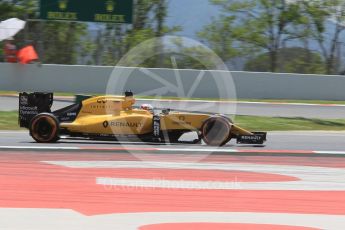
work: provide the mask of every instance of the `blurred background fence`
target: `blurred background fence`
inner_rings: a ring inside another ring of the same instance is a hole
[[[133,24],[116,24],[46,21],[39,21],[39,0],[1,0],[0,5],[0,21],[14,16],[28,21],[26,28],[15,37],[17,46],[22,46],[28,43],[33,43],[38,52],[42,63],[50,64],[115,65],[129,50],[147,39],[168,35],[186,36],[199,41],[213,50],[228,65],[229,69],[262,72],[275,72],[325,74],[344,74],[345,8],[345,2],[341,0],[297,0],[293,1],[283,0],[223,0],[219,1],[205,0],[192,0],[188,1],[178,0],[134,0]],[[213,68],[200,63],[192,57],[204,56],[208,55],[207,51],[200,46],[194,47],[178,47],[182,53],[188,53],[188,55],[177,54],[178,67],[182,69],[198,69]],[[171,68],[171,61],[169,56],[160,55],[151,58],[142,63],[142,67]]]
[[[176,72],[171,69],[146,69],[150,72],[160,77],[160,82],[156,81],[152,76],[139,68],[135,68],[121,67],[122,76],[115,76],[119,78],[119,82],[115,81],[114,84],[119,84],[124,81],[118,91],[113,93],[120,94],[127,90],[131,90],[137,94],[157,96],[187,97],[190,86],[194,82],[199,82],[191,97],[198,98],[224,98],[224,95],[220,94],[222,92],[215,83],[215,78],[221,78],[220,82],[226,88],[234,91],[227,94],[242,99],[284,99],[327,100],[345,100],[344,88],[345,82],[345,76],[308,75],[294,74],[263,73],[247,72],[238,72],[224,73],[224,71],[204,71],[203,77],[201,81],[197,80],[200,75],[200,70],[179,70],[179,74],[181,78],[184,88],[183,95],[168,90],[157,95],[144,93],[147,92],[154,92],[164,86],[159,83],[165,81],[170,83],[176,86]],[[0,90],[23,91],[59,92],[82,93],[94,93],[103,94],[107,92],[108,81],[112,75],[114,67],[108,66],[87,66],[55,65],[49,64],[41,65],[27,65],[4,63],[0,63]]]

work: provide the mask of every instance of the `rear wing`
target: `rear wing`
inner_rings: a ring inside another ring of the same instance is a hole
[[[40,113],[46,112],[50,113],[51,111],[51,107],[53,103],[53,93],[43,93],[39,92],[29,93],[24,92],[19,94],[19,123],[20,127],[23,127],[28,128],[31,120],[33,117]]]

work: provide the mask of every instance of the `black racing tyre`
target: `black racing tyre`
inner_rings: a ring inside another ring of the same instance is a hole
[[[233,138],[235,137],[230,133],[229,137],[228,138],[225,142],[224,145],[231,141],[232,137]],[[233,120],[230,118],[226,116],[223,117],[228,120],[230,122],[231,126],[234,124]]]
[[[229,121],[231,125],[235,123],[233,121],[230,117],[223,115],[221,115],[223,118]],[[230,134],[228,138],[225,142],[224,145],[229,142],[231,141],[231,140],[234,136]]]
[[[36,142],[43,143],[53,143],[58,141],[59,139],[59,132],[60,128],[58,119],[52,114],[48,113],[42,113],[37,115],[31,120],[29,128],[30,132],[30,134]]]
[[[211,117],[204,122],[201,128],[202,138],[204,142],[208,145],[215,146],[222,146],[226,144],[231,138],[231,131],[232,125],[228,120],[223,117]]]

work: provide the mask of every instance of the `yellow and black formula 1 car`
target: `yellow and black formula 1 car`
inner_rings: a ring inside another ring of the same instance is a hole
[[[266,133],[260,132],[251,132],[241,128],[233,123],[228,117],[221,115],[214,115],[198,113],[176,112],[166,109],[156,114],[151,105],[144,105],[138,108],[134,108],[135,100],[132,92],[126,92],[124,96],[99,96],[91,97],[80,102],[52,112],[51,107],[53,103],[53,93],[20,93],[19,98],[19,122],[20,126],[30,129],[30,134],[36,142],[47,143],[59,141],[60,136],[64,136],[93,139],[110,140],[108,139],[119,140],[125,139],[127,140],[138,139],[149,142],[179,142],[180,137],[184,134],[190,132],[196,132],[197,138],[190,143],[200,143],[202,139],[206,144],[214,146],[222,146],[229,142],[232,138],[237,139],[237,143],[244,144],[263,144],[266,140]]]

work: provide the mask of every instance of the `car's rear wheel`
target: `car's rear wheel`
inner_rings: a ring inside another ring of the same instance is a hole
[[[222,146],[226,144],[231,138],[231,132],[232,124],[226,119],[222,117],[211,117],[204,122],[201,128],[202,138],[204,142],[208,145],[215,146]]]
[[[36,142],[43,143],[53,143],[59,140],[59,130],[60,128],[58,119],[52,114],[46,113],[42,113],[37,115],[31,120],[29,128],[30,132],[31,135]]]

